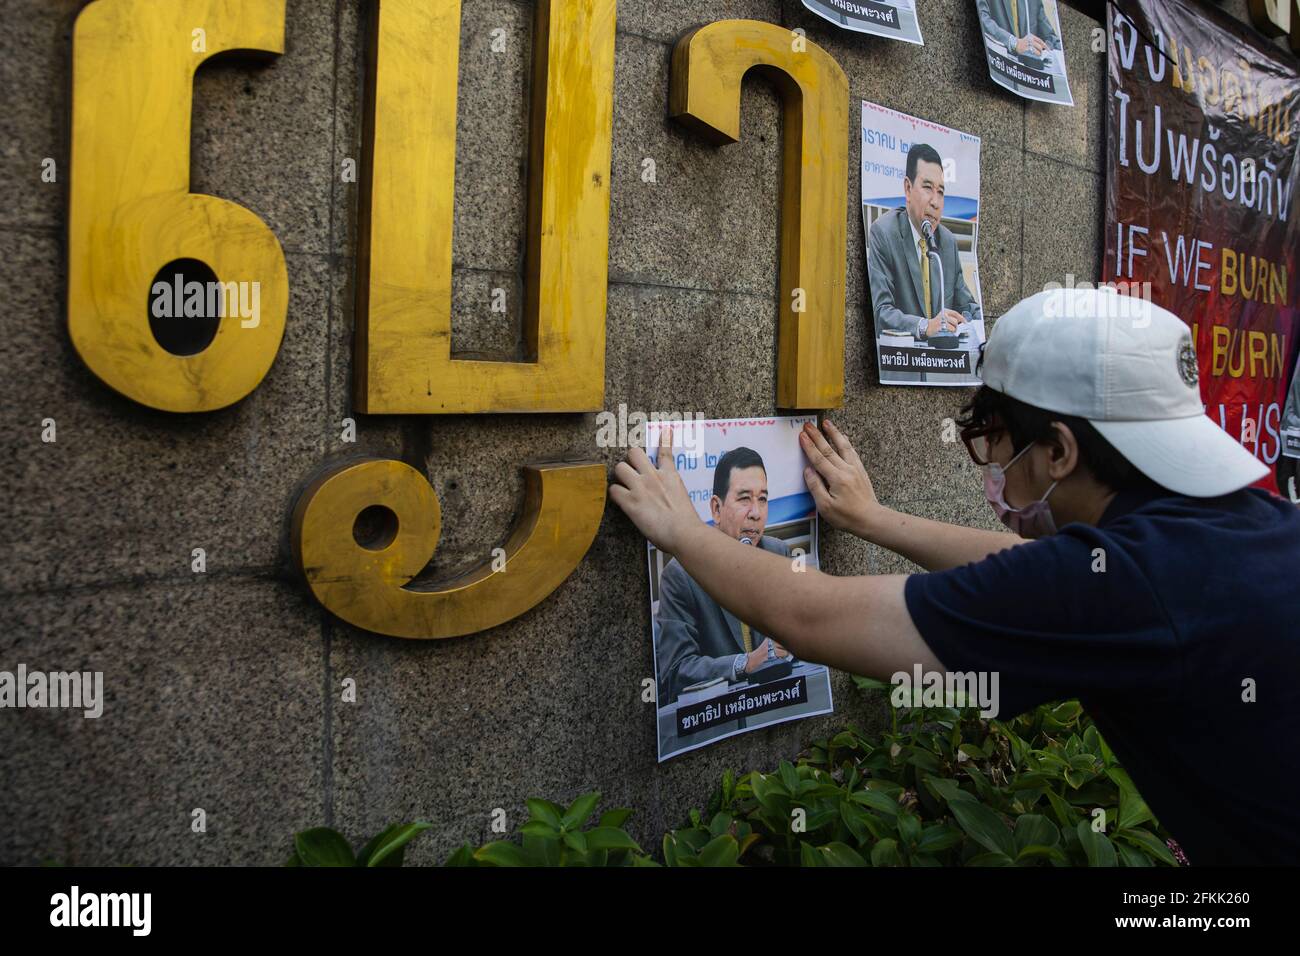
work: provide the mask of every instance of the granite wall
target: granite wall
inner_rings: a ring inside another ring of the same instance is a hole
[[[195,82],[192,189],[244,204],[273,228],[285,250],[292,291],[284,344],[262,386],[232,409],[200,416],[157,413],[111,393],[76,358],[65,331],[64,284],[71,28],[81,0],[0,0],[0,269],[6,293],[0,363],[8,519],[0,524],[0,669],[103,671],[106,702],[97,721],[68,710],[0,710],[0,863],[157,864],[280,863],[295,830],[328,823],[357,839],[395,821],[424,818],[436,827],[412,848],[410,862],[438,863],[460,843],[487,841],[493,808],[505,808],[513,830],[532,794],[563,801],[594,787],[612,804],[637,808],[630,827],[648,847],[708,796],[723,768],[768,768],[849,720],[878,727],[885,715],[837,674],[835,716],[764,729],[657,766],[653,714],[639,695],[652,670],[643,539],[611,504],[589,553],[562,587],[527,614],[487,633],[449,641],[409,642],[357,631],[323,611],[292,573],[286,545],[288,512],[303,478],[329,458],[363,452],[403,459],[425,470],[442,503],[443,539],[430,571],[446,576],[482,562],[511,526],[523,493],[519,462],[547,458],[617,458],[595,444],[595,414],[359,418],[356,445],[340,440],[350,404],[358,186],[340,180],[343,160],[362,156],[363,0],[288,0],[285,54],[264,66],[234,59],[204,65]],[[870,340],[858,187],[858,100],[867,99],[980,135],[983,145],[980,263],[985,310],[991,317],[1065,272],[1092,278],[1100,269],[1104,56],[1090,51],[1096,21],[1068,6],[1061,11],[1075,108],[1026,104],[987,79],[973,0],[923,0],[924,48],[839,31],[790,0],[622,0],[617,15],[605,407],[698,410],[719,418],[774,412],[779,104],[762,80],[745,83],[741,143],[716,149],[667,119],[670,50],[679,34],[712,19],[753,18],[801,28],[839,61],[850,81],[846,406],[832,414],[869,463],[878,492],[889,504],[930,517],[992,526],[977,471],[940,431],[966,390],[879,387]],[[462,19],[454,248],[455,348],[494,357],[518,355],[532,3],[523,0],[465,0]],[[837,575],[909,571],[901,559],[827,529],[823,565]],[[507,288],[510,314],[491,312],[490,289]],[[191,571],[191,549],[206,551],[207,572]],[[57,182],[41,182],[44,158],[56,160]],[[57,422],[57,442],[41,442],[44,418]],[[345,678],[356,680],[357,702],[340,700]],[[192,832],[193,809],[206,811],[207,832]],[[643,159],[655,160],[656,183],[642,181]],[[495,29],[505,30],[505,52],[490,49]],[[1226,5],[1244,20],[1245,0]]]

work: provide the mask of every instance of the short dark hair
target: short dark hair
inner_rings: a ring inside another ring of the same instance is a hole
[[[910,181],[915,183],[918,164],[921,160],[938,165],[942,168],[942,160],[938,152],[931,145],[924,143],[916,143],[911,146],[907,155],[905,176]]]
[[[997,420],[1011,437],[1013,453],[1017,453],[1034,442],[1054,439],[1052,423],[1061,422],[1068,427],[1078,443],[1080,459],[1098,481],[1115,491],[1134,490],[1157,490],[1162,488],[1125,459],[1087,420],[1080,417],[1044,410],[982,385],[963,408],[956,422],[962,428],[987,426]]]
[[[716,468],[713,481],[713,494],[725,501],[730,486],[731,472],[738,468],[743,469],[757,466],[763,469],[766,476],[766,470],[763,460],[759,454],[751,449],[743,446],[730,450],[723,455]]]

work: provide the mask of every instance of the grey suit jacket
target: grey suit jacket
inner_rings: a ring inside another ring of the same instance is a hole
[[[977,8],[984,32],[1008,48],[1012,48],[1018,36],[1014,33],[1010,9],[1012,1],[1019,5],[1018,15],[1020,28],[1019,36],[1034,35],[1045,41],[1050,49],[1061,50],[1061,42],[1040,0],[977,0]]]
[[[1300,432],[1300,361],[1298,363],[1289,388],[1288,397],[1285,403],[1281,419],[1281,428],[1284,432],[1291,431]],[[1283,447],[1283,453],[1290,457],[1296,457],[1294,453],[1287,451],[1285,441]]]
[[[918,248],[914,245],[911,230],[905,209],[900,207],[881,215],[871,227],[868,244],[868,276],[872,303],[878,330],[890,329],[914,333],[922,314],[923,287]],[[940,224],[936,234],[938,255],[943,265],[943,297],[940,301],[938,269],[931,258],[931,318],[944,306],[958,312],[970,323],[982,319],[982,310],[966,285],[960,263],[956,241],[950,230]]]
[[[658,701],[660,705],[672,702],[686,686],[720,677],[731,679],[733,659],[744,650],[739,619],[719,605],[691,578],[674,557],[665,567],[660,578],[660,594],[657,621],[659,629],[656,657],[658,668]],[[785,556],[789,556],[789,548],[784,541],[764,534],[758,544],[765,550]],[[756,649],[767,636],[751,627],[752,644]]]

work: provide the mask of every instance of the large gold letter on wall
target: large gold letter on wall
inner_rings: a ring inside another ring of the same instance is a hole
[[[73,345],[94,374],[117,391],[147,406],[175,412],[211,411],[237,402],[258,386],[276,356],[283,335],[289,283],[281,246],[269,228],[252,212],[227,200],[189,193],[192,90],[195,71],[211,55],[231,51],[283,52],[285,0],[98,0],[81,11],[74,29],[71,158],[68,230],[68,328]],[[258,307],[243,318],[225,291],[226,309],[212,341],[196,354],[180,355],[165,350],[152,335],[149,317],[152,283],[162,268],[177,259],[196,259],[211,269],[219,283],[249,283],[227,287]]]
[[[606,474],[603,464],[527,466],[524,513],[504,546],[504,561],[489,562],[438,590],[414,590],[404,587],[428,563],[437,545],[440,528],[440,508],[434,491],[419,471],[399,461],[370,459],[337,466],[305,489],[293,513],[291,538],[295,559],[317,598],[332,612],[352,624],[371,631],[405,638],[448,638],[477,632],[508,621],[539,603],[572,572],[590,546],[604,511]]]
[[[574,411],[597,410],[603,403],[609,188],[615,23],[615,0],[537,0],[534,39],[524,333],[532,362],[460,361],[451,357],[451,297],[457,76],[460,0],[379,0],[372,35],[369,120],[361,244],[359,253],[355,383],[357,408],[366,413],[409,414]]]
[[[719,145],[739,141],[741,85],[744,75],[753,68],[773,83],[783,99],[783,160],[781,201],[780,302],[777,406],[784,408],[831,408],[843,404],[848,132],[848,84],[844,72],[822,48],[772,23],[730,19],[709,24],[681,37],[673,52],[669,115]],[[805,311],[794,311],[801,302]]]

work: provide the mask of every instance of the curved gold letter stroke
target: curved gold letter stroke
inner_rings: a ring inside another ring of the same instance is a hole
[[[403,587],[425,567],[435,551],[440,529],[440,509],[435,493],[421,473],[401,461],[370,459],[341,465],[314,482],[299,498],[293,516],[291,538],[296,562],[319,601],[340,618],[366,630],[404,638],[449,638],[477,632],[510,620],[541,602],[573,571],[590,546],[604,511],[606,474],[603,464],[525,466],[525,511],[505,545],[505,568],[493,571],[491,561],[438,590],[420,592]],[[396,516],[396,534],[387,546],[375,551],[358,544],[352,531],[358,514],[372,505],[383,505]]]
[[[355,392],[358,409],[366,413],[401,414],[592,411],[603,404],[615,0],[537,0],[535,20],[529,170],[528,239],[523,329],[532,362],[503,362],[451,359],[452,246],[460,0],[379,0],[372,32],[369,121],[359,257]]]
[[[211,411],[235,403],[256,388],[276,357],[283,333],[288,296],[287,272],[279,241],[261,219],[244,207],[216,197],[189,193],[193,74],[213,54],[239,50],[281,54],[284,46],[284,0],[97,0],[79,13],[74,30],[71,158],[68,233],[68,328],[74,346],[91,371],[116,391],[150,407],[177,412]],[[148,319],[152,281],[163,266],[181,257],[204,261],[222,283],[258,283],[259,313],[254,325],[227,311],[211,344],[196,355],[169,354],[153,338]]]
[[[836,61],[816,44],[802,39],[797,53],[791,31],[766,22],[730,19],[710,24],[681,37],[673,51],[669,115],[719,145],[739,141],[741,88],[743,76],[753,68],[772,82],[784,100],[781,220],[779,343],[777,405],[783,408],[815,409],[843,405],[848,131],[848,82]],[[795,312],[796,290],[803,290],[804,312]]]

